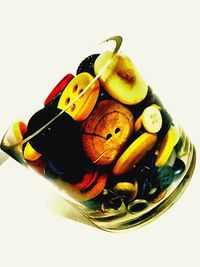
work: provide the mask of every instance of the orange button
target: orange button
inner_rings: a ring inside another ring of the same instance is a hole
[[[92,84],[90,88],[80,97],[78,99],[78,97],[89,84],[93,79],[93,77],[91,74],[84,72],[85,73],[81,73],[73,78],[66,87],[61,96],[58,104],[58,108],[64,110],[68,104],[70,105],[68,109],[67,107],[66,113],[68,113],[74,120],[78,121],[82,121],[86,119],[89,115],[93,109],[96,103],[99,93],[99,84],[98,80]],[[77,99],[76,101],[74,100]],[[69,104],[72,103],[71,105]]]
[[[25,159],[27,160],[34,161],[38,159],[39,157],[40,159],[41,154],[34,149],[28,141],[25,145],[23,153]]]
[[[156,143],[158,137],[154,134],[149,133],[145,132],[136,139],[125,151],[118,160],[115,165],[113,169],[113,174],[116,175],[121,175],[130,171],[146,154],[149,151],[153,148]]]
[[[107,182],[107,173],[105,173],[101,175],[97,177],[97,178],[91,189],[90,189],[86,191],[82,192],[82,195],[85,200],[89,200],[95,197],[100,194],[103,190]]]
[[[112,163],[116,158],[120,152],[122,148],[129,138],[133,132],[134,128],[134,119],[131,111],[116,101],[112,100],[103,100],[98,103],[95,109],[91,114],[87,120],[83,124],[83,130],[82,141],[84,150],[89,159],[93,162],[99,165],[107,165]]]

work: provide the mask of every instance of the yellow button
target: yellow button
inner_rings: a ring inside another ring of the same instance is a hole
[[[113,58],[110,64],[101,75],[99,79],[102,85],[109,95],[111,95],[115,99],[124,104],[130,105],[134,105],[140,103],[146,96],[148,91],[148,87],[146,83],[136,68],[133,63],[127,56],[120,53],[117,53]],[[99,56],[96,60],[94,66],[96,76],[110,59],[112,55],[112,51],[106,51]]]
[[[140,115],[136,121],[135,124],[135,132],[137,132],[142,126],[142,115]]]
[[[136,180],[134,179],[131,183],[129,182],[119,182],[113,187],[113,191],[118,195],[123,198],[125,198],[126,201],[130,201],[134,200],[137,195],[138,191],[138,184]]]
[[[142,123],[144,127],[148,132],[152,133],[156,133],[161,129],[162,125],[162,117],[160,112],[158,108],[154,106],[150,106],[146,108],[145,108],[142,114]]]
[[[17,121],[19,122],[16,122],[12,125],[11,125],[6,133],[5,138],[4,136],[3,142],[4,144],[9,146],[21,143],[26,132],[27,128],[26,124],[21,121]]]
[[[41,154],[34,149],[28,141],[25,145],[23,153],[24,154],[24,158],[27,160],[34,161],[38,159],[39,157],[40,159]]]
[[[158,153],[155,165],[158,167],[160,167],[166,164],[170,156],[173,151],[174,146],[176,145],[180,137],[180,135],[179,131],[177,127],[173,125],[173,127],[172,125],[164,138],[158,151]]]
[[[112,163],[116,158],[127,141],[134,130],[134,119],[131,111],[118,102],[113,100],[103,100],[98,103],[95,109],[82,125],[83,129],[82,141],[84,150],[89,159],[94,163],[98,165],[107,165]]]
[[[149,151],[153,148],[156,143],[158,137],[154,134],[148,133],[144,133],[138,137],[125,151],[118,160],[115,165],[113,169],[113,174],[116,175],[121,175],[130,171],[135,165],[139,163],[139,162],[146,154]]]
[[[74,120],[78,121],[82,121],[86,119],[89,115],[93,109],[96,103],[99,93],[99,84],[98,80],[94,83],[91,86],[82,96],[78,98],[78,97],[93,79],[93,77],[91,74],[84,72],[85,73],[81,73],[73,78],[66,87],[63,92],[61,96],[58,104],[58,108],[64,110],[68,104],[72,103],[72,104],[66,111]],[[76,99],[78,99],[74,102],[72,102]]]

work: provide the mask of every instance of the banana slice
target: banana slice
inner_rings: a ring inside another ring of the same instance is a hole
[[[100,82],[108,93],[115,99],[124,104],[131,105],[137,104],[143,100],[147,96],[148,87],[146,83],[140,75],[130,59],[126,56],[121,54],[116,54],[110,64],[100,77]],[[96,60],[94,66],[95,73],[97,76],[102,68],[111,57],[113,52],[107,51],[99,56]]]

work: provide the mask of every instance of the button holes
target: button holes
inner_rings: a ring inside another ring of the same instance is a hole
[[[76,107],[75,104],[73,104],[70,109],[72,113],[74,111]]]
[[[116,128],[115,130],[115,134],[118,134],[116,133],[120,132],[120,128]]]
[[[113,135],[109,133],[108,135],[107,133],[106,140],[107,140],[111,138],[112,136]]]
[[[68,97],[65,102],[67,105],[70,101],[70,97]]]
[[[74,93],[77,91],[78,87],[77,83],[73,88],[72,92],[73,90],[73,94]]]
[[[82,89],[80,89],[78,93],[79,95],[85,90]],[[82,97],[84,94],[81,96]]]

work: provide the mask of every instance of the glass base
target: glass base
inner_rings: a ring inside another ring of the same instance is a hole
[[[113,217],[105,219],[106,218],[90,218],[94,224],[103,230],[113,232],[117,232],[130,229],[136,228],[144,225],[151,222],[161,215],[166,211],[179,199],[186,189],[190,181],[194,171],[196,162],[196,151],[194,146],[190,142],[186,136],[185,148],[187,148],[190,156],[187,159],[187,165],[188,167],[183,174],[181,179],[174,184],[170,192],[162,200],[159,204],[150,204],[148,208],[145,207],[143,211],[137,211],[133,212],[127,211],[128,214],[117,217],[113,218]],[[144,204],[141,199],[140,204]]]

